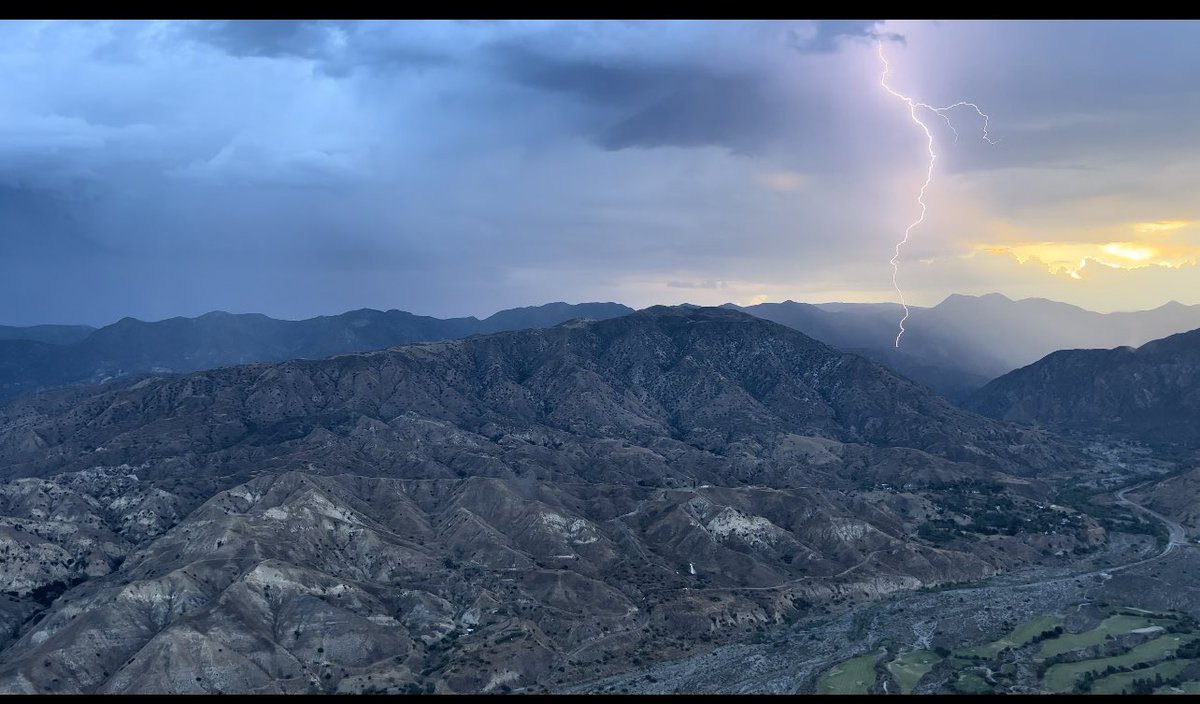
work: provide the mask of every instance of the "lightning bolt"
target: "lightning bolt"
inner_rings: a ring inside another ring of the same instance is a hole
[[[925,180],[920,189],[917,199],[920,209],[920,216],[905,228],[904,237],[895,246],[894,256],[889,260],[893,270],[892,281],[904,311],[895,341],[895,347],[899,348],[901,338],[905,331],[904,323],[909,317],[909,310],[898,282],[898,264],[902,247],[909,242],[911,232],[925,221],[927,210],[926,193],[932,181],[934,165],[937,159],[934,136],[929,127],[920,117],[920,111],[929,111],[942,118],[954,135],[955,143],[958,143],[959,134],[947,113],[957,108],[966,107],[973,109],[978,116],[982,118],[982,138],[990,144],[996,144],[999,140],[990,138],[988,131],[989,117],[975,103],[962,101],[943,107],[935,107],[915,100],[898,92],[888,85],[887,78],[890,71],[890,65],[884,54],[882,42],[877,43],[878,54],[883,66],[880,84],[888,93],[906,103],[909,108],[911,119],[923,132],[927,141],[928,162]]]

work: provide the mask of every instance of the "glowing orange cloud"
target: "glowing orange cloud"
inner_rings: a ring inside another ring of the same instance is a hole
[[[1009,255],[1024,264],[1035,260],[1044,265],[1051,274],[1065,273],[1074,279],[1082,279],[1081,270],[1091,261],[1111,268],[1128,270],[1154,266],[1178,268],[1186,264],[1194,265],[1200,262],[1200,246],[1184,244],[1152,243],[1123,241],[1102,243],[1050,242],[1021,243],[1010,245],[981,245],[976,249],[993,255]]]
[[[1173,220],[1165,220],[1163,221],[1136,223],[1134,228],[1140,233],[1145,233],[1168,232],[1180,229],[1188,226],[1193,223],[1189,221]]]
[[[1200,245],[1181,240],[1179,231],[1195,225],[1195,221],[1168,219],[1155,221],[1127,223],[1108,230],[1114,235],[1122,231],[1126,233],[1124,237],[1110,241],[1062,241],[1018,242],[1011,244],[985,244],[976,246],[974,251],[997,255],[1013,256],[1021,264],[1037,261],[1053,274],[1064,273],[1074,279],[1082,279],[1081,271],[1090,262],[1116,269],[1132,270],[1153,266],[1176,268],[1200,263]]]

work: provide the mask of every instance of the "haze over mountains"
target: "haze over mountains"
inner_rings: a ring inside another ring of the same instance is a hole
[[[95,327],[83,325],[41,325],[25,327],[19,327],[0,325],[0,340],[25,340],[53,344],[69,344],[80,341],[96,331]]]
[[[373,350],[420,341],[436,341],[509,330],[553,326],[571,319],[604,319],[631,313],[632,309],[616,303],[553,304],[502,311],[482,320],[473,317],[441,319],[394,310],[384,311],[365,309],[299,321],[284,321],[257,314],[210,313],[199,317],[146,322],[128,318],[96,330],[83,326],[0,327],[0,401],[62,385],[88,383],[144,372],[186,372],[239,363],[320,357]],[[1149,311],[1102,314],[1042,299],[1010,300],[996,293],[978,297],[954,295],[932,308],[912,307],[900,349],[893,345],[901,310],[894,304],[808,304],[789,301],[731,308],[789,326],[839,349],[865,355],[957,402],[963,399],[995,377],[1031,363],[1056,350],[1139,345],[1156,338],[1200,327],[1200,307],[1170,303]]]
[[[1200,329],[1149,342],[1137,348],[1062,350],[992,381],[967,399],[966,407],[993,417],[1061,430],[1128,437],[1160,447],[1177,446],[1186,449],[1200,447],[1200,365]]]
[[[902,308],[891,304],[844,304],[767,303],[737,309],[799,329],[833,346],[868,356],[942,393],[953,400],[961,400],[993,378],[1032,363],[1059,349],[1106,348],[1147,343],[1151,340],[1200,327],[1200,305],[1185,306],[1174,301],[1152,310],[1101,314],[1068,304],[1041,299],[1011,300],[997,293],[976,297],[955,294],[931,308],[911,307],[899,350],[893,345]]]

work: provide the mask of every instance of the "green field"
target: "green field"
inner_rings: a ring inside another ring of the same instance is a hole
[[[1122,635],[1134,630],[1156,624],[1149,618],[1142,616],[1136,616],[1120,614],[1107,617],[1097,626],[1091,630],[1076,634],[1066,633],[1057,638],[1045,641],[1039,652],[1039,657],[1046,658],[1103,643],[1107,635]]]
[[[1155,691],[1156,694],[1200,694],[1200,681],[1190,681],[1182,683],[1177,687],[1171,687],[1167,686],[1160,688]]]
[[[1175,660],[1162,663],[1154,667],[1127,673],[1118,673],[1095,681],[1090,692],[1100,694],[1118,694],[1130,686],[1135,679],[1154,679],[1156,675],[1161,674],[1165,680],[1176,675],[1193,662],[1186,660]]]
[[[993,691],[992,687],[987,682],[983,677],[977,674],[968,672],[960,674],[956,682],[956,689],[961,692],[970,693],[989,693]]]
[[[1111,695],[1131,688],[1134,680],[1177,679],[1191,666],[1200,664],[1200,659],[1170,659],[1185,644],[1200,642],[1200,633],[1191,632],[1193,621],[1174,614],[1101,604],[1108,614],[1096,627],[1081,633],[1064,633],[1041,642],[1034,641],[1041,634],[1063,626],[1061,618],[1048,614],[1026,621],[995,641],[956,651],[943,658],[930,650],[916,650],[895,654],[895,642],[888,640],[874,652],[852,658],[823,671],[815,684],[818,694],[864,694],[875,688],[879,677],[878,667],[885,664],[884,684],[895,684],[901,694],[910,694],[933,669],[950,675],[950,690],[962,693],[989,693],[997,691],[1029,691],[1032,685],[1047,692],[1069,692],[1086,673],[1091,673],[1090,692]],[[1118,654],[1075,662],[1057,662],[1046,669],[1039,683],[1029,682],[1027,674],[1017,666],[1017,653],[1001,656],[1001,652],[1026,647],[1040,652],[1036,660],[1052,656],[1056,661],[1081,656],[1077,651],[1099,645],[1099,651]],[[1118,648],[1113,639],[1150,626],[1177,627],[1178,633],[1156,631],[1130,649]],[[1159,686],[1158,693],[1200,693],[1200,681],[1188,681],[1176,687]],[[985,676],[985,660],[992,673]]]
[[[899,655],[886,666],[901,688],[901,692],[907,694],[915,687],[920,680],[941,658],[929,650],[916,650]]]
[[[843,662],[831,668],[821,675],[817,683],[817,692],[824,694],[865,694],[876,681],[874,666],[879,657],[879,653],[870,653]]]
[[[1047,670],[1043,679],[1043,684],[1048,690],[1056,692],[1067,691],[1073,687],[1076,680],[1084,673],[1090,671],[1100,672],[1110,665],[1115,667],[1132,666],[1138,663],[1161,659],[1169,652],[1174,650],[1183,642],[1192,637],[1176,634],[1169,634],[1144,643],[1121,655],[1072,663],[1062,663],[1051,667]]]
[[[1026,644],[1043,631],[1050,630],[1062,623],[1059,618],[1049,615],[1045,615],[1026,622],[1018,626],[1009,634],[997,640],[985,645],[959,651],[959,655],[970,656],[979,656],[990,659],[995,657],[1002,650],[1007,647],[1018,647]]]

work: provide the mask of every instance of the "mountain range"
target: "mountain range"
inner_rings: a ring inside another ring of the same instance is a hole
[[[277,320],[260,314],[210,313],[199,317],[147,322],[127,318],[98,330],[83,326],[0,327],[0,401],[59,386],[98,382],[126,375],[150,372],[187,372],[240,363],[277,361],[370,351],[413,342],[458,339],[472,335],[556,325],[571,319],[604,319],[629,314],[633,309],[614,303],[553,304],[502,311],[482,320],[473,317],[441,319],[399,311],[362,310],[298,321]],[[1200,327],[1200,307],[1170,303],[1149,311],[1102,314],[1042,299],[1013,301],[996,293],[979,297],[955,295],[930,308],[912,307],[900,348],[894,345],[901,308],[892,304],[831,303],[814,305],[789,301],[731,308],[791,327],[834,347],[868,357],[959,402],[994,378],[1031,363],[1056,350],[1139,345],[1156,338]]]
[[[474,317],[441,319],[394,310],[382,311],[367,309],[297,321],[278,320],[261,314],[231,314],[217,311],[194,318],[178,317],[151,323],[127,318],[96,330],[66,326],[42,326],[4,329],[0,335],[0,401],[44,389],[71,384],[96,383],[121,376],[145,372],[186,372],[240,363],[320,357],[379,349],[411,342],[452,339],[507,330],[550,326],[575,318],[607,318],[627,314],[633,309],[615,303],[554,304],[506,310],[481,320]]]
[[[793,327],[836,347],[867,356],[959,402],[993,378],[1030,364],[1060,349],[1131,347],[1175,333],[1200,328],[1200,306],[1185,306],[1174,301],[1148,311],[1097,313],[1068,304],[1035,298],[1014,301],[1000,294],[972,296],[954,294],[930,309],[912,306],[899,347],[894,344],[903,310],[896,304],[807,304],[790,301],[737,308],[754,315]]]
[[[316,359],[239,365],[182,374],[147,374],[24,396],[0,408],[0,625],[0,690],[44,692],[382,692],[543,691],[750,637],[759,629],[849,607],[898,590],[969,580],[1094,549],[1106,539],[1099,522],[1082,513],[1067,521],[1048,507],[1054,473],[1079,461],[1072,449],[1045,433],[976,415],[868,359],[836,349],[782,325],[722,308],[654,307],[624,316]]]

